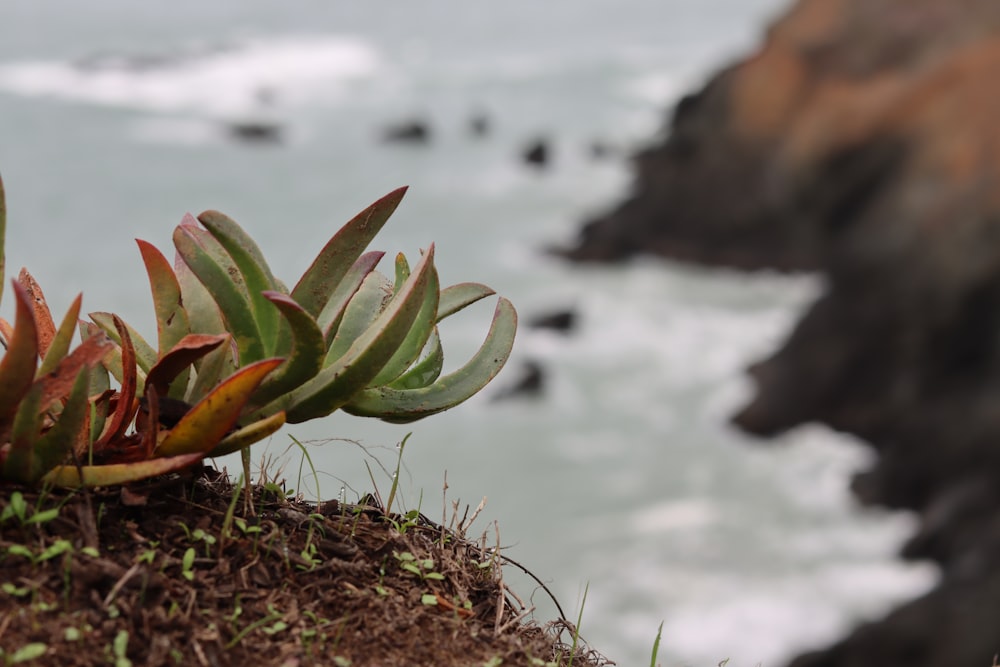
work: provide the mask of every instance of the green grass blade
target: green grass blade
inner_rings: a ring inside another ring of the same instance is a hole
[[[361,416],[378,417],[389,421],[403,423],[416,420],[451,408],[470,398],[496,376],[506,362],[512,348],[516,331],[517,317],[512,304],[506,298],[501,298],[497,306],[491,328],[483,344],[471,360],[461,368],[439,379],[431,385],[423,388],[401,390],[388,387],[368,389],[358,393],[350,402],[343,407],[346,412]]]
[[[664,622],[661,621],[654,642],[651,653],[650,667],[657,667],[657,661],[658,653],[661,641],[662,633]]]
[[[291,394],[287,411],[289,424],[328,415],[340,407],[356,393],[368,385],[403,342],[421,308],[433,269],[434,248],[433,244],[424,255],[405,285],[374,322],[353,344],[347,352],[305,385]]]
[[[269,291],[282,292],[257,244],[235,221],[218,211],[210,210],[199,215],[198,219],[227,252],[243,276],[257,325],[264,345],[264,354],[269,355],[273,354],[279,339],[280,317],[278,311],[263,293]]]
[[[398,206],[407,189],[403,187],[393,191],[376,201],[353,218],[338,231],[327,243],[290,293],[292,298],[317,319],[336,288],[347,273],[381,229]]]

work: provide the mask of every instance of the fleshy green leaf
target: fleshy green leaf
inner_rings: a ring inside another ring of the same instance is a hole
[[[443,367],[443,350],[437,328],[434,327],[419,360],[395,380],[387,385],[395,389],[414,389],[427,386],[434,382],[439,377]]]
[[[265,295],[281,313],[289,325],[290,334],[293,344],[289,355],[283,364],[263,381],[254,394],[253,405],[263,405],[305,383],[320,371],[326,350],[323,333],[312,316],[286,295],[276,292],[265,292]]]
[[[239,351],[239,362],[241,366],[262,359],[264,355],[264,345],[256,322],[248,293],[239,269],[218,242],[209,234],[191,225],[181,224],[174,231],[173,240],[179,254],[215,300],[226,324],[226,328],[233,336]]]
[[[295,423],[327,415],[340,407],[356,393],[368,385],[399,347],[409,331],[422,305],[433,269],[434,246],[431,245],[402,289],[364,333],[356,339],[346,353],[324,369],[314,378],[291,394],[281,406],[287,405],[288,423]],[[341,328],[347,326],[347,315]]]
[[[403,187],[393,191],[376,201],[353,218],[330,239],[296,285],[291,294],[292,298],[314,317],[318,319],[332,293],[380,230],[399,204],[407,189]]]
[[[494,295],[495,291],[487,286],[477,283],[466,282],[450,286],[441,291],[437,317],[438,322],[451,315],[484,298]]]
[[[160,443],[156,452],[156,456],[175,456],[180,454],[197,453],[205,454],[220,442],[235,425],[245,404],[264,377],[282,363],[283,359],[266,359],[246,366],[222,382],[181,418]]]
[[[379,373],[372,381],[369,386],[379,386],[387,384],[398,378],[418,359],[434,328],[440,295],[437,272],[432,267],[424,300],[417,316],[406,337],[399,346],[391,358]],[[408,269],[403,275],[409,276]]]
[[[416,420],[451,408],[470,398],[489,382],[500,371],[510,354],[516,331],[517,315],[512,305],[506,298],[501,298],[496,309],[492,325],[484,343],[470,361],[460,369],[439,379],[431,385],[420,389],[400,390],[387,387],[368,389],[358,393],[343,409],[351,414],[381,418],[387,421],[403,423]]]
[[[278,412],[270,416],[262,419],[234,431],[221,440],[218,445],[208,452],[208,456],[215,457],[226,455],[246,448],[278,431],[285,423],[286,418],[284,412]]]
[[[239,270],[244,280],[253,310],[253,314],[264,346],[264,354],[273,354],[278,340],[279,324],[279,314],[270,301],[262,293],[269,291],[280,291],[279,286],[258,246],[248,234],[232,219],[218,211],[210,210],[199,215],[198,219],[227,252]]]
[[[361,287],[366,277],[374,271],[375,267],[384,255],[380,250],[363,254],[355,263],[337,286],[327,303],[318,320],[328,345],[333,341],[342,320],[345,308]]]
[[[327,351],[324,361],[324,366],[328,366],[348,352],[357,339],[371,327],[393,296],[392,284],[385,275],[377,271],[372,271],[365,278],[357,292],[347,305],[336,334]]]

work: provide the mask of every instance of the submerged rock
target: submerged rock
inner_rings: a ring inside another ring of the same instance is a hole
[[[231,122],[228,126],[228,131],[233,138],[248,143],[281,143],[283,139],[283,129],[280,124],[266,121],[245,121],[243,122]]]
[[[431,129],[428,123],[422,120],[414,119],[387,126],[382,132],[382,139],[387,142],[400,143],[425,144],[429,142],[431,138]]]
[[[547,166],[550,160],[550,149],[548,141],[543,138],[539,138],[528,143],[522,152],[522,160],[529,165],[540,168]]]
[[[514,383],[495,394],[492,400],[497,401],[520,397],[537,397],[543,393],[545,382],[545,372],[540,362],[529,360],[522,364],[521,375]]]
[[[535,316],[528,321],[528,327],[536,329],[547,329],[556,331],[562,333],[569,333],[576,327],[578,316],[575,310],[571,309],[561,309]]]
[[[865,438],[879,454],[873,469],[858,476],[853,487],[861,501],[921,512],[922,527],[905,551],[907,558],[933,558],[944,570],[940,586],[931,593],[862,628],[838,645],[796,660],[793,667],[949,667],[990,664],[1000,647],[1000,456],[1000,121],[1000,3],[990,0],[801,0],[771,27],[757,52],[723,71],[675,107],[666,138],[635,156],[636,181],[629,199],[588,224],[564,255],[577,260],[613,260],[649,253],[733,267],[819,270],[825,275],[826,293],[809,309],[780,350],[751,369],[757,396],[734,419],[743,429],[766,437],[811,420]]]

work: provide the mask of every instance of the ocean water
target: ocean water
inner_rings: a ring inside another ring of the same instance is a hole
[[[864,446],[816,425],[763,444],[728,427],[727,419],[752,393],[742,369],[775,348],[822,286],[815,277],[736,273],[647,260],[614,267],[571,266],[546,256],[540,249],[571,240],[580,221],[626,194],[629,184],[628,152],[657,136],[669,104],[722,64],[755,47],[767,22],[783,7],[777,0],[554,0],[548,3],[346,2],[181,1],[153,6],[121,0],[54,1],[0,4],[0,166],[9,194],[8,274],[26,264],[38,278],[56,312],[82,290],[86,310],[113,310],[152,335],[152,313],[134,237],[168,249],[171,230],[184,213],[215,207],[233,216],[259,241],[278,276],[293,283],[332,231],[371,201],[401,184],[412,187],[373,248],[413,255],[434,241],[442,282],[482,281],[513,300],[525,321],[556,308],[575,308],[581,325],[569,336],[522,327],[510,364],[494,385],[458,409],[403,428],[339,415],[288,428],[254,453],[272,457],[292,485],[311,495],[355,497],[371,489],[370,469],[385,494],[399,443],[409,432],[401,484],[404,503],[434,517],[489,499],[476,525],[548,585],[574,620],[586,588],[582,636],[619,665],[647,664],[658,625],[664,623],[659,662],[666,666],[779,665],[794,652],[827,643],[851,626],[931,587],[937,574],[928,565],[898,563],[893,555],[914,526],[913,517],[856,507],[845,487],[850,475],[871,461]],[[443,331],[447,365],[458,366],[485,334],[492,301],[455,317]],[[540,397],[493,401],[531,359],[545,367],[547,384]],[[249,145],[232,140],[227,124],[245,121],[278,122],[284,131],[281,144]],[[384,127],[413,118],[426,120],[434,136],[425,147],[380,142]],[[511,568],[515,588],[544,621],[556,613],[545,594]],[[529,169],[518,157],[526,145],[541,136],[553,150],[548,169]],[[306,442],[319,476],[303,474],[289,435]],[[491,122],[487,136],[471,136],[468,121],[481,114]],[[590,154],[595,141],[610,149],[602,160]]]

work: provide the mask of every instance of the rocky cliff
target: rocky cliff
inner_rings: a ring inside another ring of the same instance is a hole
[[[987,667],[1000,649],[1000,3],[995,0],[801,0],[769,29],[759,51],[722,72],[675,107],[665,140],[636,156],[636,182],[628,201],[585,226],[576,245],[562,253],[575,260],[615,260],[642,253],[738,267],[821,270],[827,290],[805,315],[782,348],[750,370],[757,383],[757,396],[733,420],[746,430],[766,437],[806,421],[818,421],[865,438],[879,454],[876,467],[856,477],[853,488],[864,502],[920,511],[923,526],[904,551],[907,558],[933,558],[942,566],[942,583],[935,591],[858,630],[835,647],[795,659],[793,667]]]

